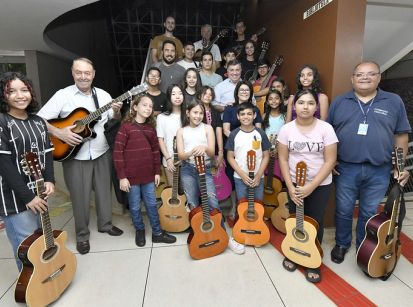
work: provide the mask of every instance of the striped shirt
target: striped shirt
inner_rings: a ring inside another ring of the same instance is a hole
[[[52,149],[52,145],[48,137],[46,124],[42,118],[36,115],[29,115],[28,119],[22,120],[14,117],[6,113],[0,113],[0,216],[5,216],[18,213],[27,210],[26,204],[30,202],[35,196],[35,181],[24,173],[21,165],[22,155],[27,152],[32,152],[37,154],[43,177],[46,182],[54,182]]]

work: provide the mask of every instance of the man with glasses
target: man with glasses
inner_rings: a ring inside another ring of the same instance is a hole
[[[146,77],[146,81],[148,85],[147,95],[152,98],[153,102],[153,107],[154,115],[156,116],[162,112],[166,111],[167,98],[166,94],[160,91],[159,86],[161,79],[161,71],[155,67],[151,67],[148,71]]]
[[[359,200],[359,213],[356,231],[356,250],[359,247],[365,235],[365,225],[369,218],[376,214],[378,206],[382,200],[388,187],[392,165],[392,156],[393,146],[402,147],[406,156],[408,145],[408,135],[411,131],[404,104],[400,97],[396,94],[384,91],[378,88],[381,77],[379,64],[369,61],[358,64],[355,68],[351,79],[353,90],[335,99],[330,108],[327,121],[333,126],[339,140],[338,147],[338,164],[335,169],[336,201],[336,211],[335,215],[336,227],[336,244],[331,253],[332,262],[342,263],[346,253],[351,246],[352,238],[352,227],[354,206],[357,199]],[[406,171],[401,174],[400,181],[401,185],[406,185],[410,174]]]

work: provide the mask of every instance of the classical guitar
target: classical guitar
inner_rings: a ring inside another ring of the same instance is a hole
[[[64,128],[69,126],[76,125],[72,130],[75,133],[83,137],[83,142],[85,142],[91,138],[97,137],[92,127],[97,123],[98,118],[105,112],[111,108],[113,103],[120,102],[125,100],[131,97],[145,92],[148,88],[147,84],[145,83],[133,88],[95,111],[91,113],[85,108],[77,108],[71,112],[67,117],[48,120],[49,124],[57,128]],[[50,137],[54,147],[53,156],[54,160],[63,161],[74,157],[80,149],[83,143],[75,146],[71,146],[66,143],[55,136],[51,135]]]
[[[57,300],[69,285],[73,279],[76,271],[77,263],[75,255],[66,248],[65,244],[67,237],[66,231],[52,230],[48,210],[40,215],[41,219],[42,228],[37,230],[23,241],[18,248],[18,256],[23,264],[23,268],[20,274],[16,285],[15,294],[15,301],[25,303],[29,306],[45,306]],[[37,155],[31,152],[27,152],[22,160],[23,170],[35,180],[37,195],[43,198],[45,188],[40,166]]]
[[[296,214],[292,214],[285,222],[286,232],[286,236],[281,244],[282,251],[285,257],[294,262],[307,268],[317,268],[321,265],[323,253],[320,244],[317,239],[318,223],[313,219],[304,215],[304,205],[302,206],[296,206]],[[302,161],[297,163],[296,168],[296,180],[297,186],[304,186],[307,172],[307,166],[305,162]]]
[[[254,188],[248,186],[248,199],[240,199],[237,210],[239,218],[233,228],[233,236],[236,241],[245,245],[260,246],[269,242],[270,236],[269,230],[263,219],[264,211],[261,201],[255,199]],[[250,178],[254,178],[254,173],[256,161],[256,154],[254,150],[250,150],[247,154],[247,162]]]
[[[257,80],[258,74],[258,66],[257,66],[252,70],[250,70],[246,72],[243,79],[247,80],[252,83],[253,83]],[[258,63],[264,60],[266,54],[269,48],[269,43],[265,41],[261,43],[261,51],[256,63]]]
[[[371,277],[380,278],[384,280],[388,279],[394,270],[401,253],[401,249],[399,237],[399,230],[398,219],[401,193],[402,189],[397,182],[393,187],[388,196],[386,206],[391,208],[391,212],[382,212],[371,217],[367,222],[365,228],[365,236],[357,252],[357,263],[362,270]],[[396,148],[395,153],[395,162],[399,175],[403,172],[404,168],[403,153],[403,148]]]
[[[276,69],[281,66],[284,60],[283,56],[277,56],[274,61],[274,62],[270,68],[268,73],[265,78],[261,83],[261,84],[253,86],[253,92],[256,93],[266,88],[269,84],[269,82],[275,70]],[[266,99],[266,96],[259,96],[261,97],[256,97],[256,104],[262,115],[264,114],[264,107]]]
[[[205,169],[204,156],[195,156],[195,163],[199,174],[199,178],[201,195],[201,206],[193,209],[190,213],[189,217],[192,229],[192,232],[189,234],[187,242],[190,256],[195,259],[202,259],[215,256],[223,252],[228,247],[229,238],[225,230],[221,225],[222,213],[216,209],[210,210],[208,203],[208,199],[205,174]]]
[[[219,168],[215,168],[213,172],[212,171],[213,176],[213,180],[215,185],[216,190],[216,194],[218,201],[221,201],[226,199],[231,195],[232,189],[232,185],[230,180],[227,176],[225,172],[225,166],[226,168],[225,161]]]
[[[272,213],[274,209],[278,207],[278,201],[277,197],[282,188],[282,183],[278,178],[274,176],[274,172],[275,156],[271,155],[270,158],[267,170],[267,174],[264,179],[264,193],[263,197],[264,215],[265,218],[270,218]],[[276,152],[277,135],[271,134],[269,138],[272,145],[271,148],[271,152]]]
[[[277,196],[278,203],[278,207],[274,209],[271,215],[271,222],[277,230],[284,234],[286,233],[285,222],[286,220],[289,216],[289,206],[288,195],[286,191],[281,191]]]
[[[221,38],[227,36],[229,31],[228,29],[224,29],[219,32],[219,33],[215,38],[208,43],[203,43],[203,47],[202,49],[198,49],[195,51],[194,60],[196,61],[200,61],[201,59],[202,53],[206,51],[211,51],[212,46]]]
[[[189,228],[189,214],[185,207],[186,201],[186,197],[183,193],[181,196],[178,192],[179,176],[179,166],[176,166],[176,169],[173,173],[173,183],[172,187],[168,187],[163,190],[161,194],[162,204],[158,211],[160,220],[161,228],[169,232],[180,232],[184,231]],[[176,137],[174,137],[174,165],[179,161],[176,146]]]
[[[237,58],[241,55],[244,48],[244,44],[238,44],[232,47],[232,48],[234,51],[236,58]],[[255,35],[258,37],[265,33],[266,32],[266,28],[264,27],[262,27],[256,31]],[[237,42],[236,40],[235,42]],[[251,37],[252,39],[252,36]]]

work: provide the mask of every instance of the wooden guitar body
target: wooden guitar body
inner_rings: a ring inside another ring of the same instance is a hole
[[[197,207],[191,211],[189,217],[192,229],[193,232],[190,233],[187,239],[190,256],[195,259],[203,259],[215,256],[223,252],[228,247],[229,238],[224,228],[221,226],[222,214],[219,210],[215,209],[211,210],[210,217],[208,222],[204,222],[203,212],[201,207]]]
[[[285,234],[286,232],[285,222],[288,217],[290,216],[289,211],[289,205],[287,192],[280,192],[277,197],[278,203],[279,204],[277,208],[275,208],[271,214],[271,221],[274,227],[279,231]]]
[[[380,213],[370,218],[366,224],[366,235],[357,252],[357,262],[362,270],[372,277],[377,278],[385,276],[392,271],[396,264],[398,258],[400,257],[401,247],[397,248],[396,247],[398,243],[398,228],[396,225],[395,228],[394,237],[389,239],[387,237],[391,224],[391,220],[389,216],[384,213]]]
[[[23,264],[23,269],[20,274],[15,291],[15,301],[25,303],[29,306],[46,306],[58,299],[69,285],[73,279],[76,271],[77,263],[75,255],[64,246],[67,238],[67,233],[64,231],[53,230],[53,235],[55,239],[55,249],[45,250],[44,242],[45,238],[41,230],[38,230],[32,235],[25,239],[18,248],[18,256]]]
[[[264,209],[264,217],[267,218],[271,218],[272,212],[279,206],[278,195],[282,189],[282,184],[281,182],[278,178],[274,177],[272,179],[272,183],[271,188],[264,187],[263,203]],[[268,175],[264,180],[265,183],[268,179]]]
[[[323,252],[319,242],[318,243],[317,237],[318,223],[310,217],[304,215],[303,229],[305,230],[302,232],[296,228],[296,214],[292,214],[285,222],[286,232],[286,236],[283,241],[281,247],[282,251],[286,258],[302,266],[309,268],[316,268],[320,267],[322,262]]]
[[[163,205],[158,210],[161,227],[164,230],[170,232],[180,232],[184,231],[189,228],[190,224],[189,219],[189,214],[185,207],[186,201],[186,196],[177,194],[176,200],[172,198],[173,188],[169,187],[164,189],[161,193],[161,197]]]
[[[77,108],[70,113],[67,117],[62,118],[52,119],[48,121],[51,125],[57,128],[64,128],[68,126],[77,125],[72,131],[78,134],[86,139],[93,137],[94,133],[92,129],[96,122],[94,121],[87,125],[84,125],[78,122],[90,114],[90,113],[87,109],[83,108]],[[76,146],[71,146],[54,136],[50,134],[50,138],[55,148],[53,152],[53,158],[58,161],[63,161],[71,157],[75,156],[80,149],[82,145],[82,143]]]
[[[249,204],[248,199],[241,199],[238,205],[237,210],[239,218],[233,228],[233,236],[236,241],[245,245],[260,246],[264,245],[269,242],[270,237],[270,233],[268,227],[265,223],[263,218],[264,216],[264,209],[262,203],[256,200],[254,203],[254,210],[253,214],[249,214],[248,208]]]

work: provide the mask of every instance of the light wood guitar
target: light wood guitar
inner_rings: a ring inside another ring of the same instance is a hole
[[[189,213],[186,209],[186,197],[183,193],[181,196],[178,192],[179,178],[179,166],[175,164],[179,161],[177,152],[176,147],[176,136],[174,139],[174,164],[176,165],[176,169],[173,173],[173,183],[172,187],[168,187],[163,190],[161,194],[162,204],[158,211],[160,220],[161,228],[169,232],[180,232],[184,231],[190,227],[189,218]]]
[[[269,242],[270,234],[268,227],[265,223],[263,218],[264,216],[264,209],[261,201],[255,199],[254,188],[248,186],[248,199],[240,199],[237,210],[239,218],[233,228],[233,236],[236,241],[245,245],[260,246],[264,245]],[[254,150],[250,150],[247,154],[247,163],[249,171],[249,177],[254,179],[254,173],[256,161],[256,154]]]
[[[42,228],[36,231],[22,242],[18,249],[18,256],[23,264],[23,268],[20,274],[16,285],[15,294],[15,298],[16,302],[26,303],[29,306],[46,306],[57,300],[70,284],[74,277],[76,271],[77,263],[75,255],[66,248],[65,244],[68,234],[64,231],[52,230],[48,210],[41,215]],[[37,195],[43,197],[45,189],[40,166],[37,155],[31,152],[25,154],[23,169],[32,176],[36,183]]]
[[[286,233],[285,223],[286,219],[290,216],[289,211],[289,206],[288,195],[286,191],[283,191],[279,193],[277,197],[279,206],[272,212],[271,217],[271,221],[275,228],[282,233]]]
[[[205,173],[204,155],[194,157],[199,176],[201,196],[201,206],[193,209],[190,213],[189,217],[192,229],[192,232],[189,234],[187,242],[190,256],[195,259],[203,259],[215,256],[223,252],[228,247],[229,238],[225,230],[221,225],[222,217],[222,213],[216,209],[210,210],[208,200]]]
[[[318,223],[313,219],[304,215],[304,205],[302,206],[296,206],[296,214],[292,214],[285,222],[286,232],[286,236],[281,245],[282,252],[286,258],[306,268],[317,268],[321,265],[323,253],[320,244],[317,239]],[[307,172],[307,166],[305,162],[302,161],[297,163],[296,170],[296,180],[297,186],[304,186]]]
[[[49,124],[57,128],[64,128],[69,126],[76,125],[72,130],[75,133],[83,137],[83,142],[95,137],[96,137],[96,133],[92,130],[100,116],[111,108],[113,103],[120,102],[125,100],[131,97],[145,92],[148,88],[147,84],[145,83],[133,88],[129,91],[118,97],[102,107],[91,113],[85,108],[77,108],[74,110],[67,116],[63,118],[52,119],[48,120]],[[50,138],[54,146],[53,157],[55,161],[63,161],[74,157],[80,149],[83,143],[75,146],[71,146],[53,135],[51,135]]]
[[[371,217],[367,222],[365,228],[365,236],[357,252],[356,256],[359,267],[367,274],[371,277],[386,280],[390,277],[395,268],[401,253],[401,247],[399,237],[399,227],[398,223],[400,200],[402,188],[397,182],[389,194],[387,200],[386,207],[390,206],[392,212],[382,212]],[[404,171],[403,152],[402,148],[396,148],[395,153],[395,162],[399,175]]]
[[[263,199],[264,213],[264,217],[268,219],[270,218],[272,213],[279,205],[277,197],[278,197],[278,193],[282,190],[282,183],[278,178],[274,176],[274,166],[276,157],[271,154],[267,170],[267,174],[264,179],[264,192]],[[276,146],[277,142],[277,135],[271,134],[269,138],[272,145],[271,148],[271,152],[276,152],[277,148]]]

